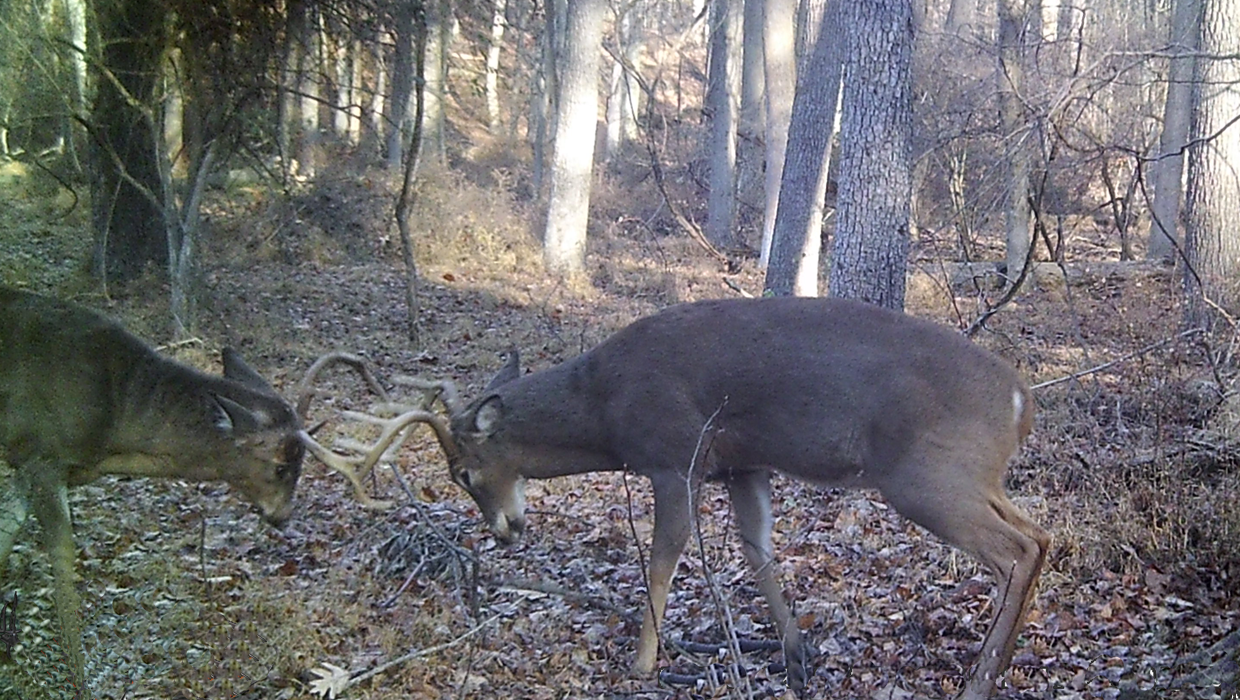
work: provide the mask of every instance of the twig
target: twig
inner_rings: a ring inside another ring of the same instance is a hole
[[[1205,328],[1200,327],[1187,330],[1151,344],[1108,362],[1055,379],[1033,385],[1030,389],[1037,390],[1080,378],[1106,369],[1141,355],[1185,337],[1206,332]]]
[[[468,639],[474,636],[501,617],[512,612],[512,608],[495,614],[456,638],[448,642],[423,649],[411,651],[403,655],[362,673],[349,679],[343,690],[361,683],[394,667],[416,659],[425,657],[459,645]]]
[[[728,402],[726,397],[705,422],[700,432],[690,464],[687,478],[689,482],[689,511],[693,516],[694,533],[702,563],[703,574],[719,614],[729,653],[729,659],[726,667],[732,689],[746,698],[754,697],[747,676],[741,672],[739,665],[742,657],[732,613],[715,576],[709,565],[700,518],[695,504],[697,499],[694,493],[694,471],[703,455],[704,448],[709,449],[706,439],[716,419]]]

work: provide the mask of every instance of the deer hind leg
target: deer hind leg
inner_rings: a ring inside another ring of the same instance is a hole
[[[673,576],[680,556],[688,539],[697,495],[690,487],[686,477],[674,472],[665,472],[652,477],[655,505],[654,531],[650,555],[648,578],[649,599],[645,607],[637,653],[633,668],[634,674],[647,675],[653,673],[658,653],[659,633]]]
[[[975,667],[959,697],[963,700],[984,700],[993,694],[999,677],[1009,665],[1024,618],[1035,592],[1035,585],[1050,545],[1050,535],[1034,523],[1010,501],[999,486],[991,488],[974,482],[928,483],[914,476],[896,488],[884,489],[884,493],[898,511],[955,546],[972,554],[992,571],[999,583],[995,614],[985,638]],[[935,467],[921,471],[922,476],[934,473]]]
[[[726,482],[741,538],[743,554],[755,573],[759,589],[768,604],[780,635],[791,688],[798,693],[804,688],[807,679],[805,651],[799,629],[792,616],[774,572],[774,554],[771,538],[772,528],[770,474],[764,471],[754,471],[732,476]]]
[[[28,490],[31,507],[40,525],[42,546],[49,556],[54,576],[54,595],[64,651],[69,660],[75,686],[84,690],[85,664],[82,645],[81,602],[74,585],[75,575],[74,568],[76,556],[67,499],[67,490],[61,469],[44,464],[27,465],[25,473],[30,475]]]

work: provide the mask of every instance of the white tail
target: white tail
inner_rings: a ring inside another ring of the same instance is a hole
[[[512,543],[525,529],[523,480],[605,470],[627,470],[650,478],[656,503],[649,573],[650,592],[634,666],[640,674],[654,671],[659,629],[675,567],[690,532],[694,498],[703,479],[722,481],[729,490],[745,553],[780,630],[792,687],[802,689],[806,681],[805,656],[799,633],[773,573],[769,478],[772,470],[819,485],[877,488],[899,512],[985,563],[999,581],[997,611],[961,698],[987,699],[1008,665],[1051,538],[1010,502],[1002,488],[1007,464],[1033,425],[1033,400],[1025,383],[1007,363],[945,327],[854,301],[783,298],[702,302],[677,306],[632,324],[587,353],[551,369],[522,376],[515,364],[504,369],[477,400],[462,406],[454,390],[442,392],[451,417],[447,423],[426,410],[407,415],[406,420],[431,423],[447,455],[453,479],[475,499],[496,538]],[[698,464],[692,464],[701,433],[713,414]]]

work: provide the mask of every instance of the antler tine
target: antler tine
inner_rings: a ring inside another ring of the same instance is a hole
[[[460,393],[453,382],[449,380],[437,380],[431,381],[408,376],[398,376],[392,381],[399,385],[412,387],[430,393],[442,400],[450,415],[455,416],[463,411],[464,405],[460,397]]]
[[[366,492],[363,483],[375,466],[389,450],[402,444],[408,435],[407,428],[416,423],[426,423],[432,428],[448,462],[455,461],[458,450],[447,423],[437,414],[417,408],[388,419],[357,411],[343,411],[340,415],[349,419],[373,424],[381,427],[381,435],[374,444],[357,446],[358,451],[364,453],[360,456],[348,456],[339,454],[320,445],[303,430],[299,436],[310,452],[327,466],[344,475],[354,487],[356,497],[365,507],[379,509],[391,508],[391,502],[372,499]]]
[[[298,432],[298,438],[310,453],[330,468],[345,476],[350,482],[353,487],[356,499],[366,508],[376,510],[388,510],[394,505],[392,501],[374,499],[370,497],[365,488],[362,479],[354,469],[354,465],[361,463],[363,458],[345,456],[336,453],[321,445],[310,436],[305,430]]]
[[[298,398],[296,406],[297,413],[304,419],[315,395],[312,385],[320,373],[329,366],[340,363],[348,365],[360,374],[370,390],[383,402],[389,402],[388,395],[374,375],[369,362],[360,356],[340,351],[334,351],[318,358],[310,367],[299,385],[297,392]]]

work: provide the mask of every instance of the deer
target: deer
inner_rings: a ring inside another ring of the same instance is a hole
[[[232,349],[222,351],[223,376],[208,374],[165,357],[115,321],[85,307],[20,290],[0,286],[0,455],[12,470],[11,486],[0,500],[0,573],[28,514],[32,512],[41,528],[40,544],[48,554],[54,576],[54,597],[64,646],[79,690],[84,687],[85,661],[81,641],[80,602],[74,586],[75,551],[67,490],[93,481],[106,474],[172,478],[190,481],[224,481],[252,503],[268,523],[278,527],[289,519],[308,435],[294,409]]]
[[[854,300],[783,297],[702,301],[674,306],[630,324],[589,351],[548,369],[523,375],[515,351],[481,395],[465,404],[452,381],[405,380],[442,400],[448,416],[417,406],[381,422],[385,436],[365,456],[350,458],[372,466],[405,426],[429,424],[448,462],[451,479],[474,499],[491,533],[503,544],[514,544],[526,530],[525,481],[601,471],[626,471],[650,479],[654,500],[654,524],[647,577],[648,591],[632,670],[648,676],[656,669],[661,625],[673,575],[690,533],[700,487],[707,481],[722,482],[728,491],[743,551],[780,634],[790,688],[803,694],[808,679],[806,649],[773,567],[771,477],[773,471],[819,486],[877,489],[899,513],[985,564],[997,580],[996,610],[974,666],[959,695],[964,700],[989,699],[1009,664],[1051,542],[1049,535],[1010,501],[1003,485],[1008,464],[1033,427],[1035,404],[1029,387],[1010,364],[944,325]],[[306,449],[321,459],[346,466],[345,457],[310,440]]]

